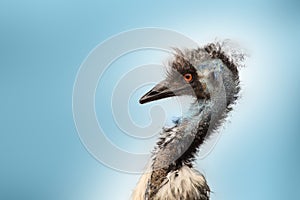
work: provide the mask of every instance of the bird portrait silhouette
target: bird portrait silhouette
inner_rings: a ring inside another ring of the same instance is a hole
[[[200,147],[220,126],[224,121],[238,98],[240,89],[239,69],[241,61],[244,61],[244,54],[234,51],[227,53],[228,49],[226,43],[214,42],[198,48],[192,49],[174,49],[173,57],[169,62],[167,68],[166,78],[140,98],[139,102],[142,104],[165,98],[177,96],[190,96],[193,100],[189,107],[188,111],[177,121],[173,127],[162,129],[160,136],[152,153],[152,157],[149,163],[147,171],[141,177],[137,185],[132,194],[131,200],[209,200],[211,191],[206,179],[193,165]]]

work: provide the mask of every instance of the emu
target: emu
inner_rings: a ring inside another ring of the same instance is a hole
[[[149,172],[143,174],[132,194],[132,200],[208,200],[210,197],[210,188],[204,176],[192,166],[199,148],[205,141],[222,123],[236,101],[240,90],[239,82],[239,64],[238,59],[243,61],[244,57],[242,54],[235,54],[236,60],[231,56],[226,54],[221,43],[216,42],[194,49],[186,49],[184,50],[174,49],[174,57],[169,63],[166,79],[160,82],[140,99],[141,104],[169,97],[187,95],[191,96],[193,100],[189,108],[188,112],[181,117],[172,128],[164,128],[154,149],[152,158],[148,168]]]

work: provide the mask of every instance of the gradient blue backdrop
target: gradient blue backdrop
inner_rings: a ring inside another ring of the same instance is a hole
[[[251,56],[248,68],[242,70],[243,97],[231,117],[214,151],[206,158],[198,162],[198,168],[205,173],[213,190],[212,199],[248,200],[259,199],[300,199],[300,158],[299,154],[300,130],[299,126],[300,108],[298,104],[300,99],[300,62],[299,58],[300,26],[300,3],[296,1],[246,1],[242,2],[224,1],[187,1],[183,2],[167,1],[105,1],[33,1],[1,0],[0,5],[0,165],[0,199],[7,200],[115,200],[128,199],[131,191],[138,179],[138,175],[126,174],[112,170],[98,163],[83,147],[76,132],[72,116],[72,90],[77,71],[83,60],[96,45],[110,36],[129,29],[144,27],[160,27],[176,30],[192,38],[202,44],[217,37],[236,39],[249,49]]]

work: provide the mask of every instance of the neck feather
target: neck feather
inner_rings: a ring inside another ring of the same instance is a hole
[[[178,170],[180,168],[184,165],[192,167],[192,163],[198,150],[200,146],[204,141],[207,136],[214,128],[210,127],[212,119],[213,114],[214,106],[210,101],[201,102],[195,101],[191,106],[188,112],[188,114],[184,115],[177,125],[172,128],[164,130],[159,141],[155,150],[153,159],[152,164],[152,172],[150,180],[148,187],[149,191],[148,195],[151,199],[151,196],[156,194],[169,172]]]

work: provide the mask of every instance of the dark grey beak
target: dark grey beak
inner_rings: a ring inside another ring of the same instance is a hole
[[[142,104],[157,100],[169,97],[175,96],[176,95],[172,92],[175,90],[172,90],[168,87],[167,87],[169,84],[166,80],[159,83],[153,88],[143,96],[140,98],[139,102]]]

